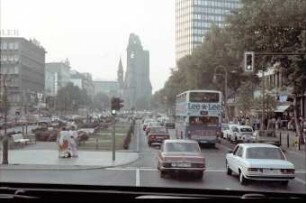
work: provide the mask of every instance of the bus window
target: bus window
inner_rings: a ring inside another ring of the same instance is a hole
[[[192,125],[196,125],[213,126],[217,126],[218,124],[218,117],[189,117],[189,124]]]
[[[219,93],[209,92],[190,92],[189,98],[190,102],[195,102],[212,103],[218,103],[220,100],[220,95]]]

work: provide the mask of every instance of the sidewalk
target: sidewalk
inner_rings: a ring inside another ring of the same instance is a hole
[[[59,158],[58,150],[40,150],[42,149],[35,150],[9,150],[9,165],[0,165],[0,170],[9,169],[18,169],[41,170],[66,170],[89,169],[96,169],[103,168],[120,166],[132,163],[138,159],[138,155],[137,153],[121,151],[116,153],[115,161],[112,161],[112,151],[78,151],[79,156],[76,158]],[[2,150],[0,153],[0,160],[2,164]]]
[[[296,145],[297,138],[296,136],[296,132],[294,131],[281,130],[277,130],[276,133],[278,138],[279,137],[281,133],[281,147],[284,151],[297,153],[298,154],[305,156],[305,143],[303,146],[301,143],[300,147],[300,151],[298,148],[298,145]],[[289,149],[288,146],[288,134],[289,136]]]

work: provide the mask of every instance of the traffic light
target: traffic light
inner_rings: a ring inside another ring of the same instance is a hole
[[[117,114],[116,113],[116,111],[118,111],[123,107],[125,106],[123,104],[124,100],[119,99],[121,98],[115,98],[114,96],[111,100],[111,110],[113,115]]]
[[[245,52],[244,55],[244,71],[247,72],[254,72],[254,52]]]
[[[117,101],[117,98],[114,98],[114,96],[111,100],[111,111],[112,115],[115,115],[116,113],[116,109],[117,103],[116,105]]]
[[[117,108],[118,111],[125,106],[124,105],[123,102],[125,101],[119,98],[118,99],[118,105],[117,103],[118,107],[117,105],[118,110]]]

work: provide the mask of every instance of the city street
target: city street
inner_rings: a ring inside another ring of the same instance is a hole
[[[286,188],[277,183],[268,182],[252,182],[245,186],[239,184],[238,177],[225,175],[225,154],[233,145],[225,143],[218,144],[216,149],[204,148],[202,150],[206,158],[207,166],[207,170],[202,180],[197,180],[190,177],[172,177],[160,178],[159,174],[156,168],[157,164],[156,156],[158,149],[148,147],[146,141],[146,137],[137,123],[130,150],[129,151],[139,152],[139,159],[134,163],[121,167],[102,169],[78,170],[2,170],[0,173],[0,180],[6,182],[19,182],[50,183],[77,184],[94,185],[111,185],[130,186],[143,187],[147,186],[160,187],[172,187],[214,189],[239,190],[261,191],[298,192],[305,193],[306,185],[305,160],[305,156],[296,155],[293,153],[286,152],[288,159],[294,163],[296,167],[296,179],[292,180]],[[174,130],[170,130],[172,140],[174,136]]]

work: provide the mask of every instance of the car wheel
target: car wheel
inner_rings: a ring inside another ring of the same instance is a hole
[[[226,161],[226,174],[228,175],[232,175],[232,171],[229,167],[228,163]]]
[[[245,185],[247,182],[247,181],[242,172],[239,170],[239,180],[241,185]]]

